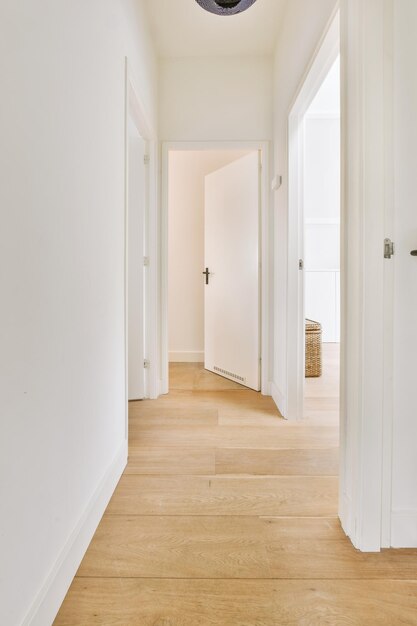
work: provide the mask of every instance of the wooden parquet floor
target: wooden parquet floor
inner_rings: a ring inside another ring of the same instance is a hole
[[[417,550],[389,550],[376,555],[357,552],[341,530],[337,517],[338,463],[338,417],[337,346],[325,346],[325,369],[323,378],[306,382],[305,420],[291,424],[281,419],[272,400],[211,374],[197,364],[172,364],[170,394],[157,400],[130,404],[130,449],[128,465],[56,619],[54,626],[375,626],[417,625]]]

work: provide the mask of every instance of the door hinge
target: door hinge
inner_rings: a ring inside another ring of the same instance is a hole
[[[395,253],[395,247],[394,242],[390,240],[392,239],[386,238],[384,241],[384,258],[387,259],[391,259],[391,258]]]
[[[146,268],[147,267],[150,265],[150,258],[148,256],[144,256],[143,259],[143,264]]]
[[[144,163],[145,165],[149,165],[150,161],[150,155],[144,155]]]
[[[299,270],[303,271],[302,270],[304,269],[304,263],[303,259],[299,259]]]
[[[149,369],[151,366],[151,362],[147,359],[145,359],[144,362],[144,367],[145,369]]]

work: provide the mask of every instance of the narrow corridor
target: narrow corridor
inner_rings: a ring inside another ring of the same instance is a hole
[[[307,382],[305,421],[291,424],[281,419],[272,400],[209,373],[196,364],[175,364],[171,366],[171,392],[158,400],[130,404],[130,462],[112,499],[55,622],[55,626],[195,626],[199,625],[238,626],[335,625],[417,624],[417,580],[415,550],[387,551],[379,555],[356,552],[341,530],[337,516],[338,431],[336,382],[326,368],[323,379]],[[334,351],[327,356],[336,360]]]

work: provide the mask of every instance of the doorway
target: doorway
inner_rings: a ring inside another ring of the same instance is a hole
[[[334,63],[305,114],[303,122],[304,148],[303,179],[303,235],[304,317],[306,321],[304,404],[303,418],[314,418],[317,414],[317,401],[322,400],[320,418],[324,412],[330,421],[338,421],[340,371],[340,200],[341,196],[340,183],[341,178],[340,145],[340,58]]]
[[[164,148],[163,169],[163,225],[165,224],[166,257],[161,267],[165,272],[166,300],[162,310],[166,312],[164,364],[165,368],[164,392],[169,390],[169,369],[174,370],[174,363],[182,363],[181,371],[209,371],[216,378],[267,393],[269,373],[263,371],[261,358],[267,336],[263,331],[265,291],[264,286],[269,274],[263,271],[263,260],[267,247],[262,244],[267,219],[266,176],[266,145],[250,142],[226,144],[166,144]]]
[[[287,364],[287,402],[285,418],[292,420],[303,419],[306,411],[314,410],[314,398],[321,395],[325,398],[330,386],[331,403],[333,411],[338,412],[340,368],[338,347],[340,340],[340,181],[341,168],[340,147],[340,48],[339,17],[337,13],[327,32],[289,114],[289,198],[288,223]],[[315,361],[314,379],[309,377],[306,382],[306,362],[313,354]],[[312,334],[306,332],[306,316],[318,324],[309,327],[310,331],[318,333],[312,349]],[[304,402],[311,394],[313,402]]]

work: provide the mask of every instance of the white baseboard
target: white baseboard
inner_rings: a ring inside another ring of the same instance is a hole
[[[271,387],[272,383],[268,382],[269,383],[263,384],[261,386],[261,393],[263,396],[267,396],[271,397]]]
[[[51,626],[56,616],[100,521],[127,463],[127,442],[123,442],[121,447],[94,494],[87,508],[63,548],[22,623],[22,626]]]
[[[391,547],[396,548],[417,548],[417,511],[393,511],[391,518]]]
[[[286,410],[286,403],[283,395],[280,391],[277,386],[274,382],[270,382],[270,389],[271,395],[278,409],[283,417],[285,417],[287,411]]]
[[[168,385],[167,385],[160,379],[158,384],[159,396],[164,395],[169,393],[169,390]]]
[[[204,351],[173,351],[169,353],[169,362],[185,362],[200,363],[204,363]]]
[[[357,524],[355,523],[353,511],[353,504],[351,498],[345,494],[342,494],[339,499],[339,517],[343,530],[352,543],[353,546],[358,550],[365,553],[380,553],[381,547],[380,536],[371,537],[371,542],[369,543],[364,542],[363,538],[357,528]]]
[[[350,498],[345,494],[341,494],[339,498],[339,517],[341,524],[343,530],[347,536],[351,539],[352,543],[354,541],[352,529],[352,503]]]

